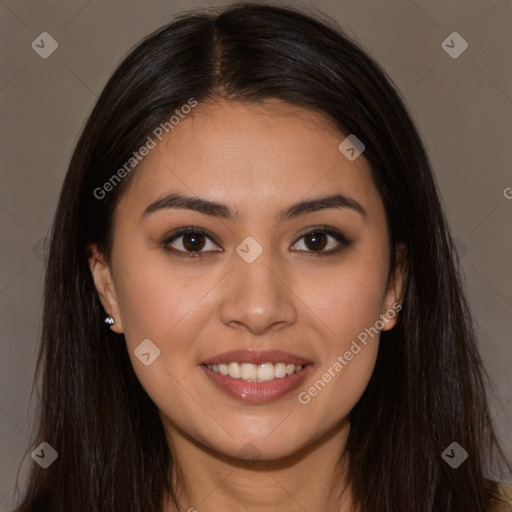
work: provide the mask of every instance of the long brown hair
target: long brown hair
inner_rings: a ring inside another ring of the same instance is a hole
[[[219,96],[248,103],[275,97],[317,111],[335,122],[343,134],[356,134],[366,145],[364,153],[383,201],[390,234],[391,271],[395,265],[395,247],[398,242],[406,243],[408,273],[402,311],[394,329],[382,333],[376,366],[369,385],[351,413],[351,429],[346,449],[350,455],[349,478],[356,505],[363,512],[489,512],[496,492],[489,475],[502,463],[510,470],[495,436],[486,397],[487,376],[478,353],[473,323],[459,275],[459,263],[439,197],[439,193],[423,143],[394,85],[377,64],[332,22],[292,8],[250,3],[185,13],[146,38],[124,59],[105,87],[84,128],[73,155],[63,185],[53,225],[46,274],[42,333],[36,378],[42,378],[38,420],[29,451],[45,440],[58,452],[58,458],[47,470],[33,464],[19,512],[161,512],[166,498],[176,496],[171,483],[173,461],[156,407],[140,384],[131,365],[123,337],[104,327],[102,308],[88,267],[86,245],[97,241],[108,256],[111,247],[113,210],[136,168],[100,200],[95,192],[143,145],[148,136],[178,108],[192,98],[199,102]],[[467,460],[455,470],[440,455],[454,441],[470,455]]]

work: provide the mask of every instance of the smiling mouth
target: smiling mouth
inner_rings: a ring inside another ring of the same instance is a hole
[[[209,380],[216,388],[235,399],[254,404],[267,402],[283,398],[288,395],[302,383],[314,370],[315,365],[312,360],[307,358],[280,350],[259,350],[248,348],[226,352],[209,357],[201,362],[199,366]]]
[[[269,382],[278,379],[282,379],[286,377],[301,372],[306,365],[297,365],[283,362],[271,363],[270,362],[257,365],[248,363],[231,362],[220,364],[208,364],[204,365],[210,370],[217,374],[229,377],[233,379],[239,379],[246,382]]]
[[[231,397],[249,403],[260,404],[286,397],[302,383],[315,368],[311,362],[303,365],[295,365],[291,363],[264,363],[257,365],[249,363],[244,363],[230,362],[232,363],[201,364],[200,367],[215,387]],[[227,371],[225,375],[221,373]]]

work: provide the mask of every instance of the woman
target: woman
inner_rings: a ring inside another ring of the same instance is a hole
[[[287,510],[456,512],[507,510],[507,487],[494,482],[491,471],[510,465],[505,461],[493,429],[485,394],[486,376],[477,350],[471,317],[459,277],[459,266],[426,152],[400,97],[382,70],[337,28],[290,8],[242,3],[217,12],[186,13],[141,42],[120,65],[104,89],[80,137],[64,183],[54,223],[46,279],[42,342],[38,370],[43,377],[39,427],[32,447],[34,460],[49,456],[47,442],[57,457],[46,469],[35,463],[19,511],[150,511]]]

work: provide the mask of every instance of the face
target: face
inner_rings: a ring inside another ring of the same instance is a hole
[[[337,148],[346,137],[322,116],[276,100],[259,105],[223,101],[199,105],[186,117],[146,156],[117,205],[114,216],[114,237],[110,263],[91,245],[90,266],[103,306],[116,319],[112,329],[124,335],[135,373],[158,409],[171,443],[184,436],[221,454],[238,457],[248,445],[264,459],[275,459],[298,452],[348,421],[350,412],[368,385],[376,360],[380,331],[393,328],[403,277],[399,269],[388,281],[389,262],[388,237],[384,208],[363,155],[351,161]],[[221,204],[207,209],[204,204],[171,201],[170,194]]]

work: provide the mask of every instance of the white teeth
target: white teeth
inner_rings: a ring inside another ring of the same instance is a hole
[[[278,363],[274,364],[274,374],[275,378],[282,378],[286,376],[287,375],[286,370],[286,364],[284,363]]]
[[[211,370],[222,375],[228,375],[232,378],[239,379],[250,382],[264,382],[273,380],[276,378],[282,378],[302,370],[304,366],[300,365],[289,364],[281,362],[275,363],[265,363],[258,365],[247,363],[230,362],[229,364],[225,364],[205,365]]]
[[[257,378],[260,380],[264,381],[273,380],[274,378],[274,365],[271,363],[266,363],[259,365],[257,368]]]
[[[229,376],[236,379],[240,378],[240,371],[241,369],[239,364],[237,363],[229,363],[228,368],[228,372]],[[213,366],[211,369],[213,370]]]
[[[242,379],[245,380],[254,379],[258,378],[258,366],[253,364],[243,363],[242,362],[241,367],[240,374]]]

